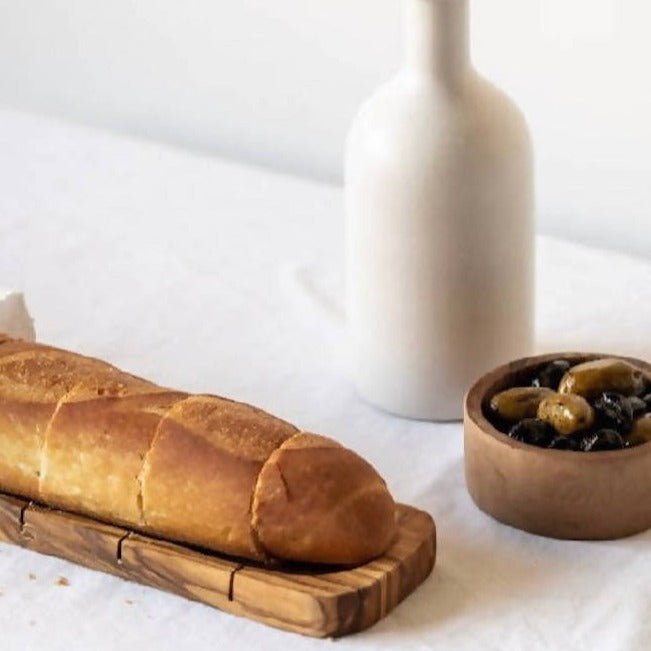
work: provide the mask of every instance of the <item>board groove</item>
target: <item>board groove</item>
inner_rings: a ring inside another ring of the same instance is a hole
[[[0,541],[61,558],[132,581],[168,591],[236,615],[242,616],[282,629],[316,637],[336,637],[360,631],[376,623],[426,579],[435,564],[436,534],[434,522],[427,513],[405,505],[397,506],[398,538],[383,557],[354,568],[332,568],[301,566],[270,568],[244,562],[180,544],[149,537],[126,529],[67,512],[48,508],[31,501],[0,493]]]

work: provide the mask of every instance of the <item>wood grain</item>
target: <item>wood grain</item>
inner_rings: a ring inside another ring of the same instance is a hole
[[[435,563],[436,535],[434,522],[428,514],[405,505],[397,505],[398,537],[385,555],[364,565],[353,568],[330,568],[296,565],[273,569],[178,544],[149,537],[67,512],[51,509],[11,496],[0,494],[0,541],[16,544],[32,550],[66,559],[84,566],[167,591],[281,629],[316,637],[338,637],[368,628],[387,614],[429,576]]]
[[[240,565],[236,562],[169,542],[158,540],[137,534],[131,534],[122,542],[121,553],[121,564],[131,580],[170,592],[231,612],[229,595],[232,575]]]
[[[22,514],[28,505],[30,501],[22,499],[3,495],[0,501],[0,541],[21,545]]]
[[[34,504],[30,504],[24,511],[21,535],[21,545],[33,551],[62,558],[87,567],[126,578],[131,578],[118,561],[118,552],[121,542],[129,533],[123,529],[83,517]]]

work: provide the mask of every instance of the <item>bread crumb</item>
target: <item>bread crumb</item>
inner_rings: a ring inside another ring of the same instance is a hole
[[[63,576],[59,576],[56,582],[56,585],[63,586],[69,586],[70,584],[67,578]]]
[[[125,599],[125,603],[128,605],[132,605],[134,602],[133,600],[129,599]]]
[[[28,579],[31,581],[35,580],[36,579],[36,575],[34,573],[30,572],[28,575]]]
[[[29,626],[35,626],[36,623],[35,620],[30,620],[29,622]]]

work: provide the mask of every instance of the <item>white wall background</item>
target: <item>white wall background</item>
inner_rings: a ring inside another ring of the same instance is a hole
[[[0,103],[69,118],[268,165],[274,168],[338,183],[341,177],[341,160],[345,131],[359,103],[399,65],[401,51],[401,0],[330,0],[323,2],[292,0],[110,0],[0,0]],[[539,230],[651,256],[651,213],[651,8],[648,0],[473,0],[473,52],[477,67],[510,93],[524,109],[532,128],[537,154]]]

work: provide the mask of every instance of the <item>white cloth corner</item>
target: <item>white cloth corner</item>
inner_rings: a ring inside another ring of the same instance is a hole
[[[13,337],[34,341],[35,337],[34,323],[28,311],[24,297],[22,293],[5,289],[0,289],[0,331]]]

